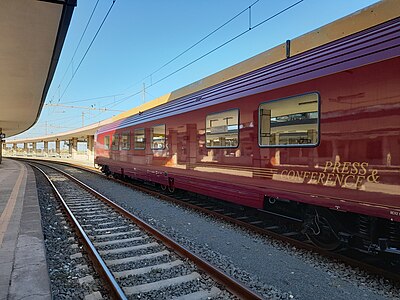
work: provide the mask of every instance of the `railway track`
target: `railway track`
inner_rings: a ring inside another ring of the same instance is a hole
[[[361,269],[372,275],[380,276],[394,282],[400,283],[399,262],[394,266],[384,258],[380,258],[353,250],[349,249],[344,249],[336,251],[329,251],[316,247],[301,231],[301,221],[296,219],[288,219],[272,215],[268,212],[260,210],[244,208],[234,204],[206,197],[190,197],[187,193],[179,194],[172,194],[167,191],[159,190],[155,187],[139,183],[126,182],[119,179],[113,179],[122,184],[130,186],[133,188],[160,198],[223,220],[227,222],[249,230],[249,231],[281,241],[297,248],[317,253],[324,257],[342,262],[352,267]]]
[[[385,266],[382,267],[383,260],[353,251],[342,250],[338,252],[326,251],[318,248],[308,241],[307,238],[296,230],[297,220],[287,220],[283,221],[277,217],[269,215],[270,221],[264,218],[265,214],[261,211],[251,210],[244,210],[238,206],[227,203],[223,203],[204,197],[197,198],[188,196],[186,193],[181,194],[179,193],[172,194],[167,191],[163,191],[153,186],[134,181],[128,182],[115,178],[111,179],[124,185],[157,197],[164,200],[195,210],[220,219],[265,236],[271,237],[277,240],[282,241],[298,248],[317,253],[322,256],[342,262],[352,267],[361,269],[372,275],[382,277],[396,283],[400,283],[400,275],[398,271],[398,266],[391,266],[390,262],[385,261]],[[68,163],[61,163],[64,165],[76,168],[102,176],[97,170]]]
[[[34,163],[29,163],[44,174],[52,187],[56,196],[61,203],[71,223],[94,264],[97,271],[106,282],[113,297],[117,299],[209,299],[213,298],[236,299],[261,299],[260,296],[189,251],[113,202],[85,184],[68,174],[51,166]]]

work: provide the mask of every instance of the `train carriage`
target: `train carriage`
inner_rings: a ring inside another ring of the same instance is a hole
[[[296,41],[287,42],[281,50],[286,55],[265,66],[240,75],[114,122],[101,128],[96,134],[95,161],[104,171],[159,184],[162,188],[186,190],[303,221],[305,231],[313,242],[322,247],[334,249],[344,242],[363,249],[395,253],[400,253],[400,36],[400,17],[392,17],[391,12],[384,22],[300,53],[295,52]],[[389,1],[373,6],[376,11],[386,11],[394,2]],[[297,39],[297,44],[305,42],[310,36]],[[362,15],[345,18],[349,23]],[[274,48],[264,57],[276,53]]]

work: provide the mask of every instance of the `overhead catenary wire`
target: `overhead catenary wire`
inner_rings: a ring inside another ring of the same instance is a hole
[[[261,0],[259,0],[254,1],[254,2],[231,18],[218,27],[212,31],[195,43],[165,63],[150,74],[145,77],[141,80],[130,86],[134,86],[144,81],[145,79],[150,78],[155,74],[170,64],[202,42],[227,25],[247,11],[251,9],[254,5],[258,3]],[[141,91],[134,93],[119,100],[115,103],[113,103],[112,107],[113,107],[123,102],[131,97],[139,94],[143,92]],[[63,102],[64,104],[71,103],[75,103],[78,101],[75,101],[71,102]],[[154,85],[151,81],[150,87]],[[129,89],[129,87],[124,89],[125,90]],[[60,96],[59,100],[62,97]],[[99,115],[95,116],[96,117]]]
[[[306,0],[299,0],[293,4],[283,9],[271,16],[258,23],[251,27],[251,23],[249,21],[249,28],[238,34],[232,38],[223,43],[204,54],[188,63],[158,80],[154,82],[147,86],[147,89],[163,81],[200,60],[209,55],[247,33],[252,30],[271,20]],[[118,101],[113,105],[111,107],[118,105],[128,99],[141,93],[141,91],[138,91],[123,98]],[[246,10],[250,9],[248,7]]]
[[[94,42],[98,35],[100,31],[108,17],[116,1],[117,0],[113,0],[112,4],[111,5],[101,23],[95,34],[86,50],[77,67],[73,73],[66,87],[61,95],[58,100],[59,103],[61,101],[59,100],[63,97],[80,67],[85,58]]]
[[[116,1],[117,0],[113,0],[111,5],[101,23],[90,43],[79,63],[66,87],[61,95],[59,95],[57,103],[60,103],[61,98],[62,98],[67,90],[78,70],[89,51],[92,45],[101,29],[109,15]],[[68,70],[71,65],[79,47],[86,32],[92,18],[99,2],[99,0],[97,0],[83,32],[68,66],[62,78],[57,90],[58,92],[61,84]],[[114,97],[123,94],[116,94],[112,95],[98,97],[82,100],[73,101],[62,103],[65,104],[88,101],[110,97]],[[51,99],[48,103],[52,103]],[[52,98],[54,98],[54,94],[53,96]]]
[[[179,54],[158,68],[145,78],[147,78],[155,74],[168,65],[186,53],[205,40],[224,27],[230,23],[244,13],[253,6],[261,0],[256,0],[258,1],[253,2],[250,6],[244,9],[233,17],[205,36],[195,43]]]
[[[86,24],[85,28],[81,35],[80,39],[76,47],[72,57],[58,85],[58,89],[60,88],[63,81],[69,69],[72,64],[80,45],[83,39],[91,21],[100,0],[97,0],[97,1]],[[48,102],[52,103],[52,99]],[[54,94],[53,96],[52,98],[54,97]]]
[[[261,0],[259,0],[254,1],[254,2],[231,18],[218,27],[212,31],[195,43],[165,63],[159,67],[154,71],[148,75],[143,78],[139,81],[124,90],[130,89],[129,88],[138,84],[149,78],[150,78],[164,68],[173,62],[192,49],[211,36],[240,16],[247,11],[253,6],[259,2]]]
[[[269,17],[261,21],[253,26],[251,26],[251,16],[249,11],[249,27],[245,30],[223,43],[204,54],[181,67],[158,80],[145,87],[149,88],[152,87],[177,73],[193,64],[223,47],[256,28],[273,19],[304,1],[305,0],[300,0],[292,4]],[[109,106],[110,109],[117,106],[134,96],[138,95],[143,92],[141,90],[134,93],[128,95],[118,100],[114,103]],[[251,7],[259,1],[256,1],[250,6],[243,10],[240,14],[251,9]],[[98,114],[90,118],[92,119],[96,118],[100,115],[104,113],[103,111]],[[150,75],[146,77],[147,79]]]
[[[178,69],[172,72],[158,80],[153,83],[152,85],[148,86],[149,87],[153,86],[162,81],[163,81],[168,78],[175,74],[191,65],[221,48],[228,44],[247,33],[251,30],[256,28],[268,21],[278,16],[279,15],[295,6],[304,1],[305,0],[300,0],[295,3],[289,6],[268,18],[262,21],[251,27],[251,26],[246,30],[240,33],[222,44],[202,55],[194,60],[190,62]]]
[[[68,104],[84,102],[100,99],[109,99],[110,97],[114,97],[123,95],[125,94],[111,94],[113,95],[108,95],[96,97],[84,99],[77,100],[71,101],[62,102],[62,104]]]
[[[61,85],[71,65],[72,65],[77,52],[84,37],[94,14],[100,0],[97,0],[97,1],[86,24],[85,28],[81,35],[80,39],[76,47],[72,57],[60,81],[56,90],[48,103],[53,103],[54,97],[57,92],[58,92],[58,99],[57,103],[59,103],[61,99],[60,91]],[[51,111],[54,112],[54,109]],[[50,112],[49,110],[48,115]]]
[[[132,85],[133,86],[142,82],[146,79],[148,78],[152,78],[152,76],[170,64],[189,51],[214,34],[240,16],[261,0],[259,0],[254,1],[254,2],[231,18],[215,29],[202,38],[192,45],[165,63],[150,74],[148,75],[138,82]],[[113,107],[123,102],[127,99],[133,96],[134,95],[130,95],[128,96],[123,98],[119,100],[115,103],[114,102],[112,107]],[[71,101],[69,102],[63,102],[63,104],[75,103],[79,101]],[[135,95],[139,94],[143,91],[140,91],[134,94]],[[152,82],[149,87],[153,86]],[[129,89],[129,87],[125,89],[125,90]],[[60,95],[59,99],[62,97]],[[70,65],[72,61],[73,60],[71,60]],[[116,95],[120,95],[122,94],[118,94]],[[148,91],[147,94],[149,94]],[[96,98],[91,98],[94,99]],[[82,100],[85,101],[87,100]]]

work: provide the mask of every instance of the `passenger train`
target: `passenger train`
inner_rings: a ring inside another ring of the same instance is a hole
[[[371,9],[349,17],[273,49],[260,56],[204,80],[210,82],[217,77],[217,82],[180,96],[175,99],[118,120],[99,129],[95,138],[95,161],[106,174],[116,173],[131,178],[152,182],[170,190],[181,189],[265,211],[277,215],[302,220],[304,231],[315,244],[325,249],[335,249],[345,244],[368,252],[400,254],[400,26],[400,18],[387,9],[397,1],[386,1],[372,7],[377,11],[389,15],[381,22],[342,37],[307,48],[316,38],[325,39],[322,35],[361,18],[371,21]],[[223,76],[261,58],[267,61],[263,66],[233,77]],[[296,45],[305,45],[304,51],[295,51]]]

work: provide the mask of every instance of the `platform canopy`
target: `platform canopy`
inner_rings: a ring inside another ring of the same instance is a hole
[[[0,0],[0,132],[5,133],[7,137],[23,132],[35,124],[38,119],[54,74],[76,2],[76,0]]]

